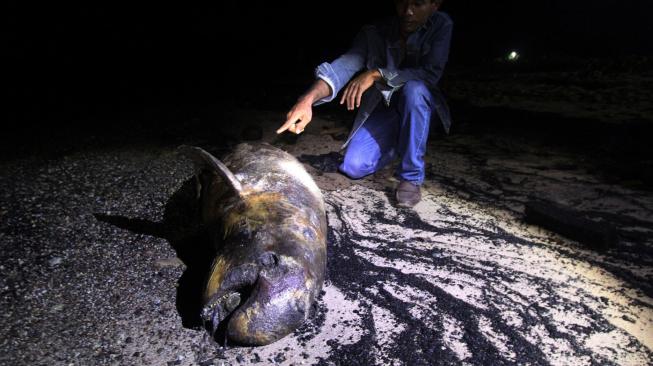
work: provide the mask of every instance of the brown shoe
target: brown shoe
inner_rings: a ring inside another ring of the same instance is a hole
[[[421,195],[420,186],[407,181],[402,180],[397,186],[395,196],[396,194],[397,203],[399,207],[412,207],[416,205],[421,199]]]

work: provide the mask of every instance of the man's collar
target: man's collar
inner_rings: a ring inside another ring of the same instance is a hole
[[[415,31],[417,32],[423,29],[427,29],[432,26],[435,21],[435,18],[438,12],[437,10],[430,16],[429,16],[423,25],[422,25]]]

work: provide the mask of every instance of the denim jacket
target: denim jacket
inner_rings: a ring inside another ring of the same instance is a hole
[[[355,38],[350,49],[331,63],[324,62],[316,68],[315,76],[323,80],[330,86],[331,94],[315,103],[317,105],[331,101],[356,73],[363,69],[378,69],[384,81],[375,83],[374,87],[367,90],[362,96],[360,108],[355,118],[352,130],[343,148],[347,146],[352,137],[382,100],[388,105],[394,92],[398,90],[409,80],[422,80],[433,94],[436,103],[435,110],[447,134],[451,124],[450,113],[444,98],[437,85],[447,62],[453,23],[450,17],[445,13],[437,11],[423,25],[410,35],[406,41],[406,54],[402,53],[398,18],[391,18],[373,25],[364,26]]]

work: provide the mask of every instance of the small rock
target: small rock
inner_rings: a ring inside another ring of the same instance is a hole
[[[278,363],[280,363],[286,360],[286,358],[284,354],[283,353],[279,353],[274,357],[274,361]]]
[[[176,257],[171,257],[173,258],[168,258],[156,260],[154,264],[159,269],[173,267],[177,267],[184,266],[184,264],[180,259]]]
[[[250,361],[253,363],[260,363],[262,360],[258,354],[256,353],[254,353],[254,359],[253,357]]]
[[[215,359],[216,358],[213,358],[199,362],[199,366],[213,366],[216,364],[213,362]]]
[[[52,257],[48,262],[49,266],[52,268],[59,266],[62,262],[64,260],[60,257]]]
[[[635,319],[631,318],[626,315],[623,315],[621,318],[626,321],[633,323],[637,322],[636,321]]]

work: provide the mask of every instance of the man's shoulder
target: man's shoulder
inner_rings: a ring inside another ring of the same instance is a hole
[[[387,17],[385,18],[378,19],[374,21],[363,26],[362,29],[364,32],[368,32],[375,33],[381,35],[389,35],[392,31],[396,24],[396,17]]]
[[[453,25],[453,21],[451,17],[446,13],[442,11],[436,11],[432,16],[431,18],[434,22],[443,26],[449,26]]]

